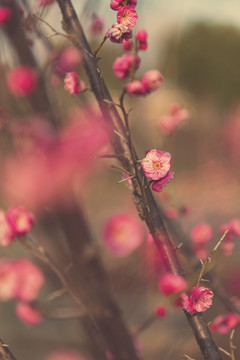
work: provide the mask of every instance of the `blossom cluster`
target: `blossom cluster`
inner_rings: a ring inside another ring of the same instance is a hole
[[[135,8],[137,4],[137,0],[111,0],[110,6],[113,10],[118,11],[117,16],[117,23],[113,24],[111,28],[106,32],[105,37],[110,39],[111,42],[117,43],[121,43],[125,40],[129,40],[132,36],[132,29],[136,24],[138,17]]]
[[[0,245],[5,246],[9,245],[13,241],[14,241],[17,236],[21,235],[25,235],[30,230],[33,223],[34,219],[33,215],[26,210],[26,209],[21,206],[14,206],[9,209],[6,213],[2,210],[0,210]]]
[[[33,263],[26,259],[19,259],[15,260],[5,259],[0,260],[0,300],[7,301],[14,298],[19,301],[16,306],[16,312],[19,318],[29,325],[34,325],[41,322],[42,318],[41,314],[37,310],[33,308],[30,302],[35,300],[44,281],[44,277],[42,271]]]
[[[141,162],[143,170],[146,176],[152,180],[152,189],[157,192],[162,191],[165,186],[172,180],[174,173],[170,170],[171,166],[171,155],[167,152],[162,151],[154,149],[147,152],[146,156]]]
[[[86,87],[84,81],[80,80],[80,81],[78,80],[79,74],[78,72],[67,72],[64,79],[64,89],[68,91],[71,94],[77,94],[81,92],[86,89]]]

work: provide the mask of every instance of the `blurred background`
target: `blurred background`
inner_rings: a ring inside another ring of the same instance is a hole
[[[213,230],[213,238],[207,249],[211,249],[221,236],[220,226],[235,218],[240,219],[239,197],[240,193],[240,138],[240,5],[238,1],[211,0],[149,1],[139,0],[137,5],[138,19],[136,29],[145,29],[148,33],[148,49],[139,53],[141,65],[136,75],[140,77],[148,69],[158,69],[164,77],[162,88],[145,98],[127,97],[127,107],[133,109],[130,116],[130,123],[134,141],[140,160],[148,149],[160,149],[171,153],[174,178],[163,193],[155,194],[168,217],[179,225],[186,235],[186,248],[191,247],[190,230],[199,223],[208,223]],[[119,256],[106,247],[103,241],[103,228],[110,217],[125,212],[138,220],[126,182],[118,183],[123,174],[110,166],[118,164],[113,160],[97,159],[91,169],[79,158],[71,169],[62,168],[57,173],[60,177],[67,173],[67,177],[58,183],[57,192],[53,190],[56,179],[51,172],[48,179],[41,182],[29,193],[30,186],[26,189],[26,176],[30,184],[37,180],[25,171],[24,162],[13,170],[12,159],[20,149],[31,153],[31,141],[36,141],[36,133],[51,136],[53,129],[37,127],[29,133],[20,127],[29,129],[29,123],[40,122],[30,100],[12,95],[7,85],[7,75],[11,69],[19,64],[20,57],[4,28],[0,26],[0,72],[3,80],[0,87],[0,163],[2,164],[0,198],[1,207],[5,209],[19,201],[36,215],[37,223],[34,232],[52,254],[61,239],[61,228],[46,224],[46,218],[59,206],[65,206],[72,195],[83,208],[107,271],[112,293],[120,307],[129,327],[134,333],[151,315],[158,304],[168,307],[168,316],[154,320],[153,325],[137,336],[143,359],[156,360],[163,358],[167,360],[182,359],[185,353],[196,360],[201,358],[193,336],[182,312],[174,308],[169,300],[158,292],[157,282],[162,270],[155,266],[155,253],[147,241],[147,230],[139,220],[142,236],[141,246],[125,256]],[[59,54],[71,45],[61,37],[55,36],[46,41],[45,36],[53,33],[46,25],[38,23],[36,28],[28,14],[34,13],[42,17],[61,32],[61,15],[56,3],[40,8],[35,0],[20,2],[24,10],[24,29],[50,102],[52,116],[64,134],[65,126],[73,121],[77,107],[95,102],[92,95],[87,92],[75,98],[65,91],[62,73],[55,68]],[[15,316],[15,300],[0,304],[1,335],[10,346],[17,360],[45,359],[49,351],[61,348],[75,349],[90,359],[94,357],[90,342],[79,318],[59,319],[49,317],[33,329],[25,325]],[[92,47],[96,48],[107,30],[116,20],[116,14],[109,8],[109,0],[91,0],[79,2],[72,0]],[[214,259],[215,268],[214,274],[225,287],[238,306],[240,293],[239,238],[235,238],[231,255],[220,250]],[[118,101],[124,82],[114,76],[112,65],[116,57],[124,53],[122,45],[106,42],[100,53],[99,65],[115,101]],[[163,117],[171,114],[171,107],[176,104],[188,112],[187,119],[174,131],[167,131],[160,125]],[[39,296],[39,304],[44,303],[48,293],[61,287],[49,269],[38,262],[43,269],[47,281]],[[34,260],[18,243],[0,249],[1,257],[25,257]],[[223,303],[215,296],[212,308],[206,312],[207,322],[213,320],[215,316],[229,312]],[[95,34],[90,31],[94,13],[104,19],[103,33]],[[71,304],[65,295],[47,305],[47,313],[54,313],[55,308]],[[35,204],[31,196],[40,190],[41,184],[49,189],[49,197],[42,202],[42,196]],[[229,352],[229,334],[214,334],[217,343]],[[88,87],[88,83],[79,57],[75,66]],[[111,150],[106,143],[100,141],[99,150],[107,153]],[[237,328],[234,338],[237,346],[240,333]],[[55,201],[61,191],[65,201]],[[46,124],[49,114],[41,114]],[[64,190],[71,186],[71,195]],[[38,164],[37,156],[33,163]],[[182,262],[187,266],[187,259]]]

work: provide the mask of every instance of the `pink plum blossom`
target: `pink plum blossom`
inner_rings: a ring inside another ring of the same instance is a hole
[[[85,84],[82,80],[78,81],[79,73],[77,72],[68,72],[70,73],[66,73],[64,80],[64,89],[68,91],[71,94],[77,94],[84,90],[86,88]]]
[[[46,358],[43,360],[87,360],[85,356],[84,356],[80,353],[76,351],[68,349],[64,349],[60,350],[61,349],[53,351],[52,352],[48,354]]]
[[[93,14],[92,18],[92,22],[89,29],[92,34],[96,36],[97,35],[101,34],[104,28],[105,22],[103,18],[95,14]]]
[[[14,234],[10,225],[6,217],[6,215],[4,211],[2,210],[0,210],[0,245],[2,246],[6,246],[10,244],[14,239]]]
[[[187,283],[185,279],[180,275],[169,273],[165,273],[160,279],[158,283],[159,290],[164,294],[167,295],[175,294],[181,292],[185,290],[187,286]]]
[[[3,301],[7,301],[15,297],[18,285],[18,274],[15,270],[15,263],[13,260],[5,259],[1,259],[0,262],[0,300]]]
[[[111,1],[110,5],[111,9],[116,11],[120,9],[118,8],[128,5],[135,8],[137,4],[137,0],[111,0]]]
[[[162,178],[160,180],[154,181],[152,183],[152,190],[157,192],[161,192],[168,183],[173,179],[174,173],[173,171],[169,170],[167,174]]]
[[[29,232],[34,222],[34,218],[32,214],[27,211],[24,207],[20,206],[13,206],[7,211],[6,216],[8,222],[11,228],[14,235],[23,235]]]
[[[176,207],[170,206],[165,209],[165,214],[168,218],[175,219],[177,218],[179,214],[178,209],[174,208]]]
[[[41,313],[31,305],[29,303],[23,302],[19,302],[16,306],[16,313],[20,320],[22,320],[25,324],[29,326],[33,326],[37,325],[43,321],[43,318]]]
[[[44,277],[42,272],[39,267],[30,261],[26,259],[18,259],[20,260],[15,260],[14,264],[15,268],[14,270],[17,274],[18,278],[18,282],[17,287],[15,293],[15,297],[20,300],[28,302],[33,300],[37,297],[38,293],[44,282]]]
[[[134,80],[130,82],[125,86],[126,91],[131,95],[136,96],[145,96],[146,94],[145,88],[143,86],[140,80]]]
[[[203,244],[210,241],[213,236],[213,232],[210,226],[206,223],[201,223],[193,227],[191,231],[191,237],[192,241],[196,244]]]
[[[218,315],[213,321],[210,326],[210,330],[218,332],[220,334],[224,334],[228,333],[239,324],[239,319],[240,321],[239,315],[236,313],[228,313],[230,314],[222,315]]]
[[[208,257],[208,253],[207,249],[205,245],[205,243],[202,243],[198,244],[194,244],[193,246],[193,250],[197,257],[203,260],[204,260]]]
[[[161,318],[166,316],[167,310],[166,306],[162,305],[159,305],[155,308],[154,312],[157,317]]]
[[[196,313],[197,312],[201,312],[205,311],[212,305],[212,301],[213,293],[211,289],[201,286],[197,286],[191,289],[189,297],[185,294],[181,294],[182,304],[183,308],[188,312],[192,314]]]
[[[148,151],[145,158],[141,161],[142,167],[144,172],[147,177],[153,180],[159,180],[165,177],[168,173],[170,169],[171,165],[171,155],[167,152],[162,151],[154,149],[149,151]]]
[[[140,64],[140,59],[139,57],[134,55],[135,54],[124,54],[123,56],[119,57],[116,58],[113,64],[113,70],[116,76],[121,79],[124,79],[128,77],[131,71],[133,71],[133,72],[137,70]]]
[[[151,92],[157,89],[161,84],[163,80],[163,78],[161,74],[158,70],[148,70],[143,76],[141,80],[142,83],[146,91],[147,92]]]
[[[125,40],[128,40],[132,38],[132,32],[131,28],[123,24],[122,24],[114,23],[111,28],[106,32],[105,37],[110,39],[111,42],[116,43],[122,43],[124,39]]]
[[[65,205],[65,203],[70,201],[73,187],[73,183],[78,186],[79,190],[84,189],[83,184],[96,164],[97,154],[108,142],[107,133],[103,128],[101,123],[102,119],[96,112],[89,108],[80,108],[71,113],[66,121],[66,125],[57,133],[50,133],[48,128],[35,127],[39,129],[40,136],[35,136],[34,132],[29,134],[29,140],[26,142],[32,146],[18,149],[17,154],[13,153],[2,164],[1,179],[5,197],[8,202],[21,204],[35,213],[44,210],[45,206]]]
[[[7,75],[7,84],[9,88],[13,95],[20,96],[25,96],[33,92],[35,89],[37,85],[38,81],[38,77],[35,70],[29,66],[25,66],[21,65],[21,66],[16,67],[10,71]]]
[[[80,65],[82,60],[82,55],[79,50],[75,47],[74,46],[70,46],[61,50],[56,50],[51,54],[51,58],[53,69],[56,73],[62,76],[66,76],[64,75],[69,72],[74,72],[78,65]]]
[[[118,23],[128,27],[131,28],[135,26],[137,21],[138,17],[136,10],[131,6],[125,6],[119,8],[117,16],[117,21]]]
[[[0,6],[0,27],[3,23],[4,25],[12,16],[12,9],[11,11],[10,7],[4,6]]]
[[[104,227],[102,236],[104,245],[108,251],[115,255],[122,257],[129,255],[133,251],[142,244],[144,239],[144,235],[142,227],[138,220],[132,216],[128,214],[123,213],[112,216],[106,223]]]

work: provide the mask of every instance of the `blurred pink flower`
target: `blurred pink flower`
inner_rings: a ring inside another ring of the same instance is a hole
[[[193,246],[193,250],[197,257],[203,260],[204,260],[208,257],[208,253],[205,243],[201,243],[197,244],[194,244]]]
[[[81,63],[82,59],[82,55],[79,50],[75,47],[74,46],[70,46],[66,48],[61,50],[56,50],[51,54],[51,58],[53,69],[56,73],[60,75],[65,76],[66,73],[70,72],[74,72],[74,71]]]
[[[34,222],[34,216],[25,209],[24,207],[20,206],[13,206],[7,211],[6,216],[8,222],[11,228],[14,235],[23,235],[27,233],[31,228]]]
[[[145,96],[146,94],[146,93],[145,89],[140,80],[134,80],[130,82],[125,86],[126,91],[131,95],[136,96]]]
[[[165,273],[160,279],[158,283],[159,290],[164,294],[167,295],[175,294],[181,292],[185,290],[187,286],[187,282],[186,281],[182,276],[170,273]]]
[[[185,294],[181,294],[182,305],[185,310],[190,313],[193,314],[197,312],[201,312],[205,311],[212,305],[212,301],[213,293],[211,289],[201,286],[197,286],[193,288],[192,288],[190,292],[190,296],[189,297]]]
[[[16,291],[17,291],[18,281],[18,275],[16,271],[15,270],[15,264],[14,260],[6,259],[1,259],[0,262],[0,300],[3,301],[7,301],[15,297]]]
[[[151,92],[155,90],[162,84],[163,78],[161,74],[158,70],[148,70],[143,76],[141,80],[142,83],[146,91],[147,92]]]
[[[12,11],[10,7],[4,6],[0,6],[0,26],[8,21],[12,16]]]
[[[20,320],[22,320],[25,324],[29,326],[33,326],[37,325],[43,321],[43,318],[40,312],[28,303],[23,302],[19,302],[16,306],[16,313]]]
[[[78,81],[79,73],[77,72],[67,72],[64,79],[64,89],[68,91],[71,94],[77,94],[84,90],[86,88],[85,84],[82,80]]]
[[[156,316],[161,318],[166,316],[167,312],[167,310],[166,306],[162,305],[158,305],[155,309],[154,312]]]
[[[10,244],[14,239],[14,234],[10,225],[6,217],[6,215],[4,211],[0,209],[0,245],[2,246],[6,246]]]
[[[7,75],[7,84],[9,88],[12,93],[13,94],[17,96],[24,96],[29,94],[33,92],[35,89],[37,85],[38,81],[38,77],[36,71],[32,68],[28,66],[24,66],[23,65],[16,67],[10,71]]]
[[[210,326],[210,330],[218,332],[220,334],[224,334],[228,333],[235,327],[239,324],[239,315],[236,313],[230,313],[226,315],[218,315],[213,321]]]
[[[178,104],[173,104],[170,109],[170,113],[169,115],[165,115],[160,118],[158,123],[161,130],[166,134],[170,134],[176,130],[183,122],[188,120],[190,116],[189,112],[185,109],[181,109]]]
[[[120,24],[122,24],[129,27],[130,28],[134,27],[136,24],[138,17],[136,10],[131,6],[124,6],[119,8],[117,16],[117,22]]]
[[[147,177],[153,180],[159,180],[165,177],[168,173],[170,169],[171,165],[171,155],[167,152],[162,151],[154,149],[149,151],[148,151],[145,158],[141,161],[142,167],[144,172]]]
[[[104,28],[105,22],[103,18],[95,14],[93,14],[92,18],[92,22],[89,29],[92,34],[96,36],[97,35],[101,34]]]
[[[152,183],[152,190],[157,192],[161,192],[168,183],[173,179],[174,173],[173,171],[169,170],[167,174],[162,178],[160,180],[154,181]],[[172,210],[170,214],[170,208],[168,208],[168,215],[166,209],[166,215],[169,217],[171,217],[171,213],[173,216],[173,212]],[[176,209],[173,210],[175,210],[174,213],[175,214],[174,217],[177,217],[176,213]]]
[[[128,214],[118,214],[113,216],[108,220],[104,226],[102,234],[102,240],[104,245],[108,251],[115,255],[120,257],[129,255],[133,251],[143,243],[144,238],[144,234],[143,229],[140,222],[134,217]]]
[[[134,73],[139,67],[140,63],[140,59],[139,57],[134,55],[135,54],[124,54],[123,56],[119,57],[116,58],[113,64],[113,68],[115,75],[121,79],[124,79],[128,77],[131,71]]]
[[[84,180],[92,169],[95,162],[97,153],[107,142],[108,138],[106,133],[101,124],[101,117],[93,111],[89,109],[81,109],[72,115],[64,128],[56,134],[51,134],[46,130],[46,141],[44,141],[44,129],[42,129],[41,140],[37,137],[32,136],[29,150],[20,151],[7,157],[4,164],[2,164],[2,185],[4,189],[4,195],[10,203],[20,203],[28,209],[35,212],[44,210],[44,206],[48,205],[63,204],[67,201],[71,201],[71,197],[74,181],[82,186]]]
[[[124,6],[127,5],[128,5],[135,8],[137,4],[137,0],[111,0],[110,6],[112,10],[119,10],[119,8]]]
[[[131,28],[123,24],[122,24],[114,23],[111,28],[106,32],[105,37],[110,39],[111,42],[116,43],[122,43],[124,39],[125,40],[128,40],[132,38],[132,32]]]
[[[192,228],[191,233],[191,237],[192,241],[196,244],[203,244],[210,241],[213,236],[213,232],[210,226],[206,223],[200,223]]]
[[[56,350],[49,353],[44,360],[87,360],[87,358],[80,353],[76,351],[68,349],[64,349],[60,350],[61,349],[57,350]]]
[[[30,261],[26,259],[19,259],[14,261],[14,266],[13,271],[17,272],[18,281],[15,293],[15,297],[23,301],[32,301],[37,297],[38,293],[44,282],[44,276],[40,268],[36,265]]]

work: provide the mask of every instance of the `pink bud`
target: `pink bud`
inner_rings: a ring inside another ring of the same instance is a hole
[[[33,308],[30,304],[22,302],[19,302],[16,306],[16,313],[20,320],[21,319],[26,325],[30,326],[34,326],[42,322],[43,319],[41,314],[37,309]]]
[[[166,306],[162,305],[160,305],[156,307],[154,313],[155,311],[155,315],[158,317],[165,317],[165,316],[167,312]]]
[[[0,27],[3,23],[4,25],[12,16],[12,10],[8,7],[4,6],[0,6]]]
[[[142,96],[146,95],[146,92],[140,80],[134,80],[130,82],[125,86],[127,92],[131,95],[136,96]]]
[[[137,31],[136,34],[136,39],[140,42],[146,42],[147,38],[148,35],[146,31],[142,29],[141,29]]]
[[[16,235],[23,235],[30,231],[31,228],[34,222],[34,218],[32,214],[27,211],[26,209],[21,206],[14,206],[8,210],[6,214],[6,217],[9,224],[11,228],[13,233]]]
[[[130,51],[132,49],[132,45],[131,41],[127,40],[123,40],[123,49],[126,51]]]
[[[120,79],[124,79],[128,77],[132,69],[133,72],[137,70],[140,64],[140,59],[139,57],[134,55],[135,54],[124,54],[123,56],[116,58],[113,64],[113,70],[116,76],[120,78]]]
[[[114,10],[115,11],[120,9],[118,8],[128,5],[135,8],[137,4],[137,0],[111,0],[110,6],[112,10]]]
[[[65,349],[61,349],[63,350],[57,350],[53,351],[50,353],[48,355],[44,360],[87,360],[85,356],[84,356],[80,353],[76,351]]]
[[[187,286],[187,282],[186,281],[182,276],[170,273],[166,273],[166,274],[162,276],[158,283],[159,290],[166,295],[169,295],[174,293],[178,293],[184,291]]]
[[[143,76],[141,81],[147,92],[150,92],[157,89],[161,84],[163,80],[163,78],[161,74],[158,70],[148,70]]]
[[[152,186],[152,190],[157,192],[161,192],[168,183],[173,179],[174,173],[173,171],[169,170],[167,174],[162,178],[156,181],[153,181]],[[175,218],[178,216],[177,210],[169,207],[166,211],[166,214],[168,217]]]
[[[79,74],[78,72],[70,72],[66,74],[64,80],[64,89],[68,91],[71,94],[77,94],[84,90],[86,87],[85,88],[85,83],[82,81],[78,82],[78,78]]]
[[[7,75],[7,84],[9,88],[12,93],[13,94],[17,96],[24,96],[29,94],[33,92],[35,89],[37,85],[38,79],[37,75],[34,69],[28,66],[19,66],[11,70]]]
[[[90,26],[90,31],[94,36],[101,34],[104,28],[105,23],[103,18],[94,14],[92,20],[92,22]]]

